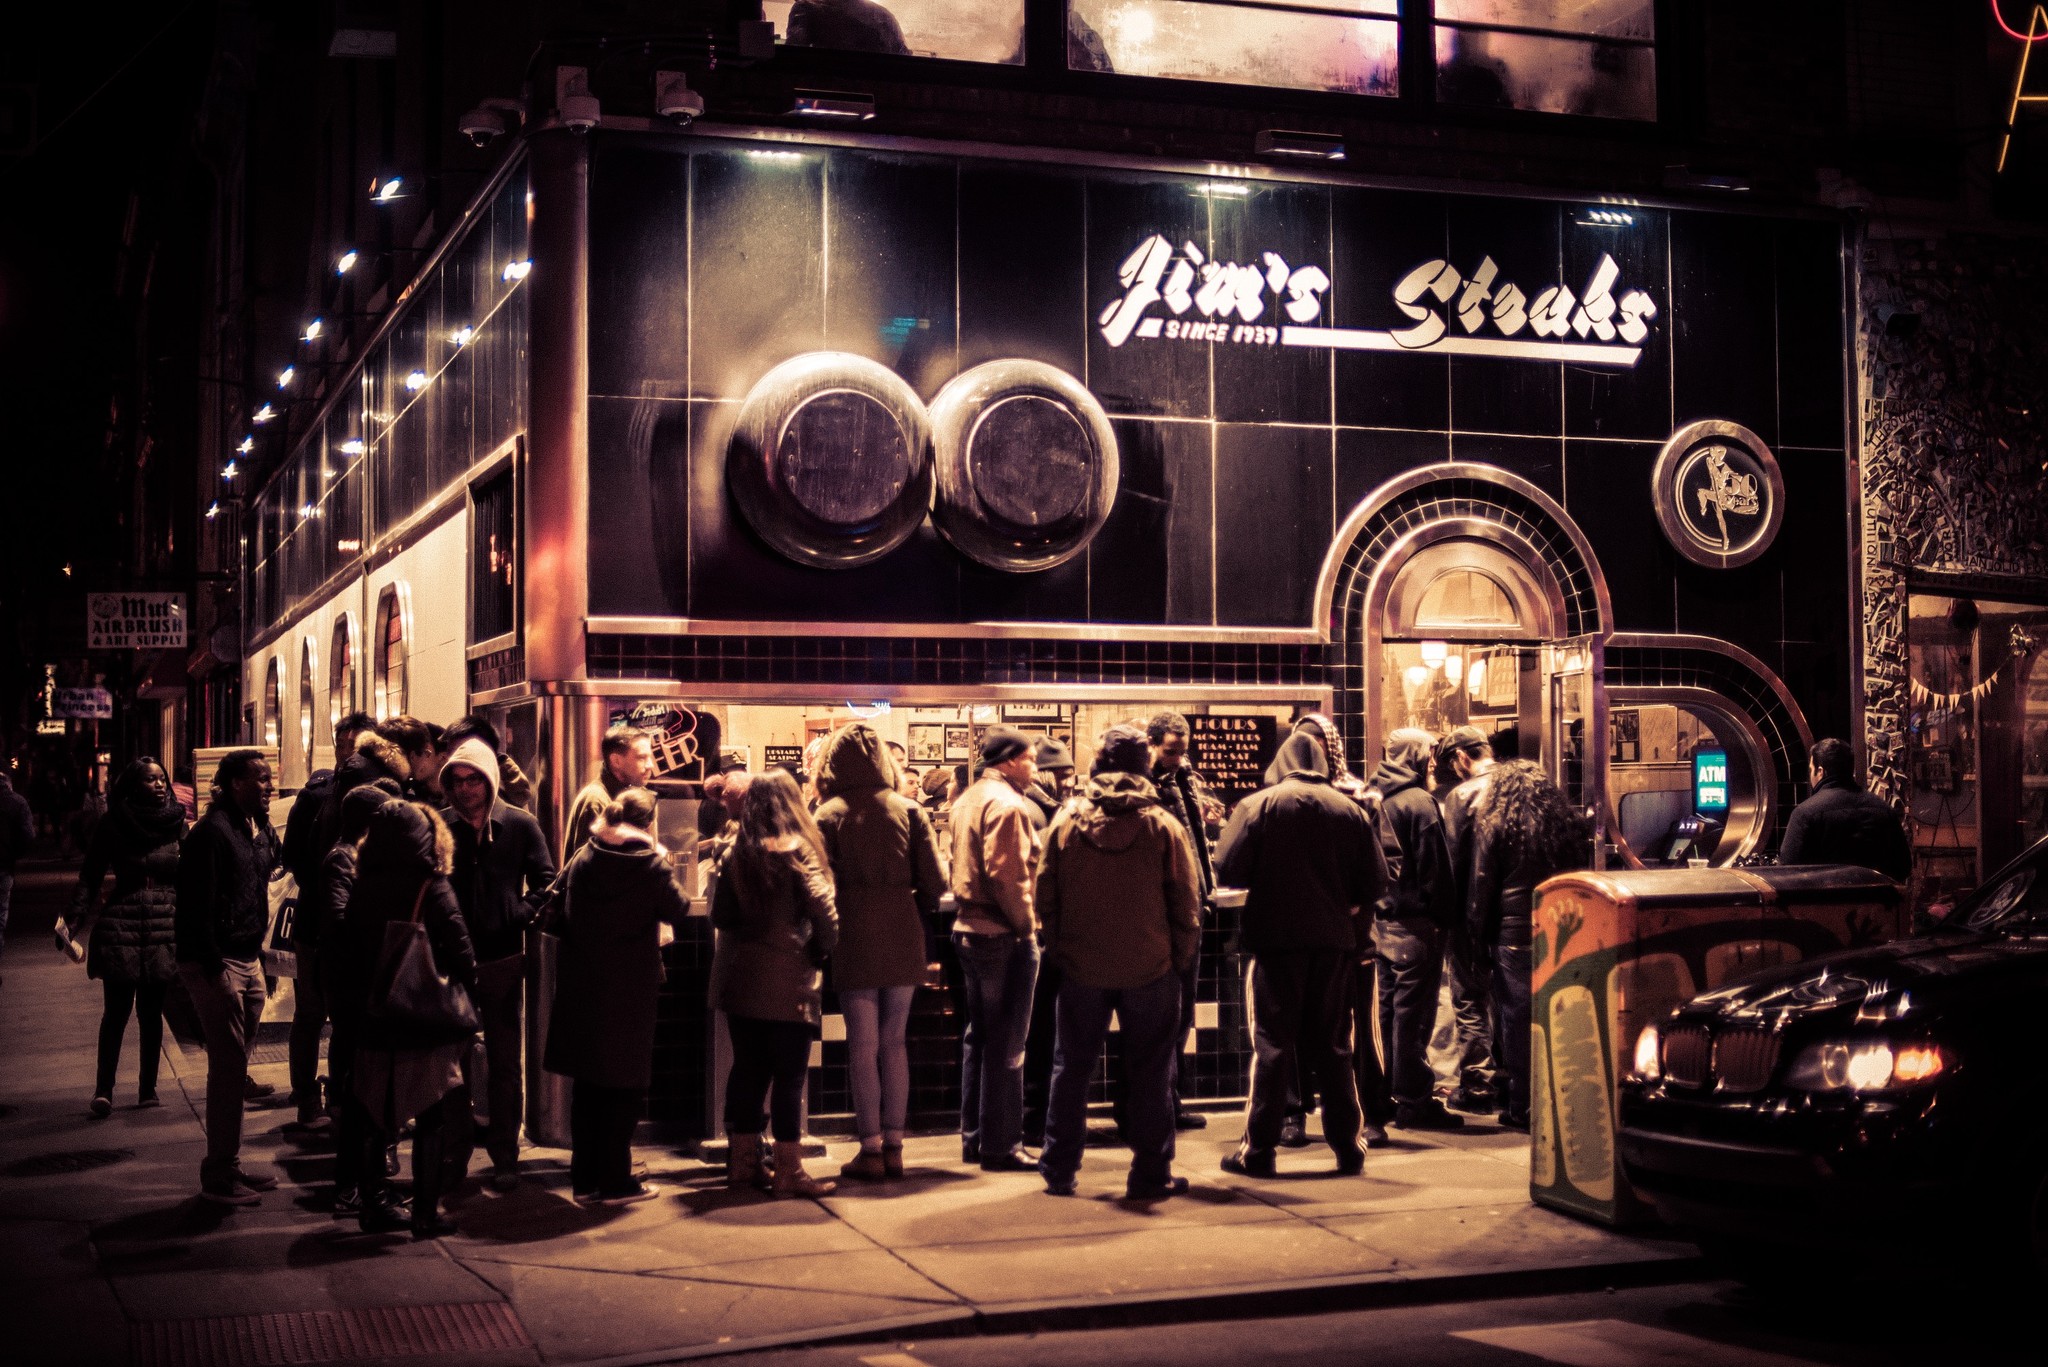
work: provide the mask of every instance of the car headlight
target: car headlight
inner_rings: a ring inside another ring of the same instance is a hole
[[[1871,1092],[1904,1088],[1933,1081],[1946,1071],[1950,1060],[1937,1045],[1922,1042],[1899,1044],[1877,1039],[1854,1041],[1828,1041],[1807,1047],[1796,1058],[1786,1074],[1786,1085],[1802,1090]]]
[[[1658,1025],[1652,1024],[1644,1028],[1637,1037],[1629,1077],[1631,1081],[1649,1083],[1661,1080],[1661,1032]]]

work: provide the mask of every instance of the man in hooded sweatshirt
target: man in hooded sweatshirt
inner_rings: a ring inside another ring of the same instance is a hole
[[[1299,731],[1287,738],[1266,775],[1268,786],[1239,804],[1219,842],[1217,877],[1222,885],[1246,888],[1239,942],[1252,959],[1248,984],[1255,1052],[1244,1138],[1235,1152],[1221,1160],[1225,1172],[1273,1177],[1290,1082],[1298,1070],[1321,1096],[1324,1138],[1335,1154],[1340,1175],[1363,1170],[1362,1119],[1351,1050],[1351,996],[1359,938],[1354,917],[1384,896],[1388,880],[1380,845],[1360,804],[1333,789],[1325,748],[1315,737]]]
[[[1087,1091],[1114,1013],[1120,1025],[1126,1087],[1126,1131],[1133,1155],[1126,1188],[1127,1199],[1152,1201],[1186,1191],[1187,1181],[1170,1173],[1175,1150],[1173,1084],[1183,970],[1194,959],[1200,936],[1200,884],[1193,849],[1184,829],[1163,811],[1151,781],[1146,736],[1133,726],[1117,726],[1106,733],[1082,797],[1063,808],[1049,830],[1038,866],[1037,905],[1046,957],[1061,968],[1054,1063],[1040,1171],[1051,1194],[1072,1195],[1087,1136]]]
[[[1356,1047],[1362,1060],[1372,1050],[1370,1012],[1376,1008],[1387,1061],[1384,1078],[1393,1106],[1393,1124],[1404,1129],[1457,1129],[1464,1123],[1436,1100],[1427,1050],[1437,1011],[1446,937],[1458,908],[1440,810],[1427,785],[1435,737],[1420,728],[1400,728],[1388,734],[1384,758],[1370,784],[1378,796],[1375,824],[1392,882],[1374,910],[1372,956],[1376,992],[1359,999]]]
[[[544,833],[533,816],[501,801],[497,794],[500,772],[496,755],[482,739],[472,737],[458,746],[441,767],[440,781],[450,803],[443,813],[454,839],[455,855],[451,881],[474,948],[478,970],[472,995],[483,1028],[488,1066],[488,1120],[483,1139],[493,1165],[493,1186],[502,1191],[517,1187],[518,1140],[522,1108],[522,1014],[526,932],[550,894],[556,870]]]

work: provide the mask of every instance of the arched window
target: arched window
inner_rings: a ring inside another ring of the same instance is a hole
[[[384,589],[378,603],[374,678],[375,714],[382,721],[407,712],[409,651],[409,605],[403,584],[391,584]]]
[[[280,743],[281,721],[282,659],[273,655],[267,667],[259,724],[258,744],[265,747],[277,747]]]
[[[316,666],[315,643],[311,636],[303,638],[300,656],[298,703],[298,741],[305,768],[305,775],[309,779],[314,767],[315,729],[315,676]]]
[[[329,720],[330,732],[338,727],[343,717],[357,708],[357,660],[356,621],[352,614],[344,613],[335,622],[330,653],[329,684]],[[337,764],[342,757],[337,755]]]

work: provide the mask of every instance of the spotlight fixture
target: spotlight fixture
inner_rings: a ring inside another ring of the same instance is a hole
[[[407,374],[404,380],[405,388],[411,392],[417,392],[428,386],[429,378],[424,370],[413,370]]]
[[[860,121],[870,120],[876,115],[875,97],[866,93],[799,89],[793,92],[793,103],[788,111],[789,115],[829,120]]]
[[[252,452],[255,444],[253,434],[248,434],[235,448],[238,453],[246,455]]]
[[[323,318],[315,316],[306,326],[301,335],[300,341],[307,343],[313,342],[321,336],[323,328]]]
[[[1345,139],[1337,135],[1298,130],[1266,129],[1256,134],[1254,148],[1258,154],[1307,160],[1342,161],[1346,158]]]
[[[277,412],[271,403],[266,403],[252,415],[252,421],[257,424],[265,424],[277,417]]]
[[[294,380],[296,372],[295,367],[287,365],[278,375],[277,379],[278,389],[288,388]]]
[[[346,275],[357,265],[360,258],[358,251],[352,248],[343,253],[336,262],[336,275]]]
[[[1575,217],[1575,223],[1580,226],[1603,227],[1626,227],[1633,226],[1635,222],[1633,214],[1622,210],[1589,207],[1581,209]]]
[[[370,196],[373,202],[379,205],[388,205],[405,196],[404,177],[397,175],[373,179],[370,185]]]
[[[501,273],[501,277],[504,281],[513,282],[524,280],[530,274],[532,267],[531,259],[522,259],[507,262]]]

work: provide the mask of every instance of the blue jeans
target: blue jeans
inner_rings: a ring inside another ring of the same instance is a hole
[[[1529,1115],[1530,1093],[1532,959],[1530,922],[1522,918],[1502,922],[1492,949],[1492,978],[1494,1026],[1493,1049],[1503,1114],[1526,1121]]]
[[[1125,1129],[1133,1153],[1128,1182],[1134,1187],[1162,1185],[1170,1176],[1175,1150],[1173,1087],[1181,1012],[1182,974],[1171,970],[1150,984],[1130,989],[1091,988],[1068,979],[1062,983],[1057,1000],[1057,1034],[1041,1170],[1050,1180],[1070,1180],[1081,1164],[1087,1136],[1087,1091],[1114,1013],[1120,1025],[1126,1096]]]
[[[1035,940],[1008,933],[981,935],[955,930],[952,939],[963,974],[966,1024],[962,1039],[962,1101],[961,1122],[963,1154],[967,1161],[996,1159],[1017,1152],[1021,1139],[1023,1099],[1023,1062],[1040,953]]]
[[[1426,1056],[1438,1009],[1441,978],[1445,955],[1442,932],[1430,921],[1385,918],[1374,921],[1372,930],[1378,960],[1377,999],[1381,1040],[1387,1056],[1385,1072],[1392,1100],[1399,1105],[1421,1106],[1432,1100],[1435,1078]],[[1361,1058],[1371,1050],[1371,1044],[1362,1031],[1355,1047]]]
[[[846,1029],[851,1089],[854,1103],[857,1136],[865,1142],[890,1137],[899,1142],[906,1127],[910,1078],[906,1033],[916,989],[910,986],[862,989],[842,988],[838,994]]]

